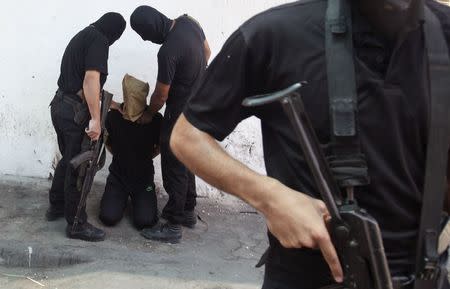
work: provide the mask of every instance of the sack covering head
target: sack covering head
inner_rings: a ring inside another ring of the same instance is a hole
[[[146,107],[146,99],[149,93],[149,84],[138,79],[128,74],[126,74],[123,79],[122,85],[123,89],[123,97],[124,101],[123,110],[123,117],[128,120],[134,122],[139,119],[142,115]]]

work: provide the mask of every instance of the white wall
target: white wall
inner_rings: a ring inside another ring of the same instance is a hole
[[[104,13],[110,11],[120,12],[128,21],[129,16],[136,7],[143,4],[152,5],[172,19],[186,12],[199,20],[203,27],[213,52],[213,56],[217,54],[227,37],[245,20],[255,14],[268,8],[289,1],[285,0],[159,0],[152,1],[120,0],[79,0],[75,1],[63,0],[21,0],[9,1],[5,0],[0,3],[0,129],[0,174],[7,174],[38,177],[47,177],[52,170],[52,162],[57,152],[57,146],[48,108],[49,103],[55,91],[61,57],[68,42],[78,31],[94,21]],[[117,102],[121,100],[121,79],[126,72],[149,82],[153,88],[157,71],[156,56],[158,46],[143,41],[133,32],[128,24],[123,37],[111,47],[109,63],[110,73],[105,88],[115,94]],[[257,120],[250,120],[242,124],[235,133],[223,144],[246,163],[260,171],[264,171],[263,167],[259,126]],[[208,189],[201,184],[202,189]],[[159,159],[155,165],[159,166]]]

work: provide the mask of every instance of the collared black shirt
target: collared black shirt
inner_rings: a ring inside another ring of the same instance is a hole
[[[203,82],[197,92],[193,94],[184,111],[186,118],[199,129],[221,140],[231,133],[239,122],[252,115],[261,119],[266,173],[292,188],[318,198],[318,192],[290,123],[278,103],[255,109],[244,108],[240,104],[245,97],[277,91],[300,81],[307,81],[307,85],[300,92],[319,139],[326,153],[330,143],[330,127],[326,67],[324,22],[327,0],[299,1],[271,9],[256,16],[245,23],[230,37],[207,71]],[[358,99],[360,139],[363,151],[367,158],[371,183],[366,189],[355,193],[360,205],[379,221],[390,266],[394,275],[410,272],[416,249],[415,245],[420,214],[427,142],[428,95],[423,74],[426,68],[426,56],[424,50],[424,38],[421,29],[409,33],[403,42],[395,46],[373,32],[367,22],[354,11],[353,24]],[[270,233],[269,238],[272,249],[267,265],[269,271],[277,272],[279,279],[286,284],[296,284],[297,288],[317,288],[332,281],[327,277],[328,271],[319,251],[284,249]],[[447,40],[450,44],[450,8],[431,2],[433,9],[442,21]]]
[[[162,83],[171,86],[167,103],[168,108],[172,111],[181,111],[194,86],[200,78],[205,68],[206,63],[204,51],[204,47],[205,35],[199,24],[194,19],[187,15],[183,15],[176,19],[176,22],[158,53],[158,73],[157,80]]]
[[[83,88],[83,84],[85,72],[89,70],[94,70],[100,72],[100,83],[102,88],[107,78],[108,70],[107,64],[109,49],[108,39],[99,31],[93,26],[88,26],[73,37],[66,48],[62,59],[58,84],[59,89],[67,93],[76,93]]]
[[[123,184],[127,188],[131,191],[137,191],[142,188],[144,188],[153,183],[154,173],[154,168],[152,159],[153,155],[154,147],[159,144],[160,132],[162,117],[159,113],[155,115],[151,123],[147,124],[140,124],[126,120],[122,117],[121,113],[115,110],[111,110],[108,114],[106,122],[106,128],[108,132],[108,144],[112,147],[113,159],[109,169]]]

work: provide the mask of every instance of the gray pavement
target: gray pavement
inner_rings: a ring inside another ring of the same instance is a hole
[[[45,221],[44,215],[48,205],[48,191],[51,181],[39,179],[0,176],[0,289],[44,288],[59,289],[124,288],[206,288],[210,289],[241,288],[259,288],[262,281],[263,271],[254,267],[267,245],[265,234],[265,226],[261,216],[255,213],[253,209],[241,202],[221,202],[220,198],[199,198],[198,211],[201,217],[206,223],[199,223],[194,230],[184,229],[182,243],[174,245],[166,244],[145,240],[132,226],[128,211],[119,226],[111,228],[103,227],[98,220],[98,206],[104,184],[103,177],[95,184],[88,201],[88,209],[89,221],[106,230],[108,240],[98,243],[91,243],[67,239],[64,234],[66,222],[62,220],[50,223]],[[158,198],[160,209],[167,199],[161,193]],[[38,285],[35,280],[45,286]]]

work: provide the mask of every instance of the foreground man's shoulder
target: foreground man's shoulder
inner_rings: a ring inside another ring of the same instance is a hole
[[[302,0],[274,7],[258,14],[246,21],[239,29],[246,40],[251,39],[256,34],[268,33],[275,36],[278,34],[290,31],[295,31],[299,33],[307,31],[313,25],[320,25],[324,18],[327,4],[327,0]]]
[[[426,0],[426,5],[432,12],[436,14],[436,15],[441,21],[442,22],[446,23],[450,23],[450,6],[447,5],[436,1],[437,0],[428,0],[427,2]]]
[[[450,50],[450,6],[440,3],[434,0],[429,0],[425,2],[427,3],[426,4],[431,11],[435,14],[440,21]]]
[[[450,7],[448,4],[444,4],[435,0],[426,0],[425,2],[426,6],[427,6],[434,11],[439,11],[448,15],[450,14]]]

